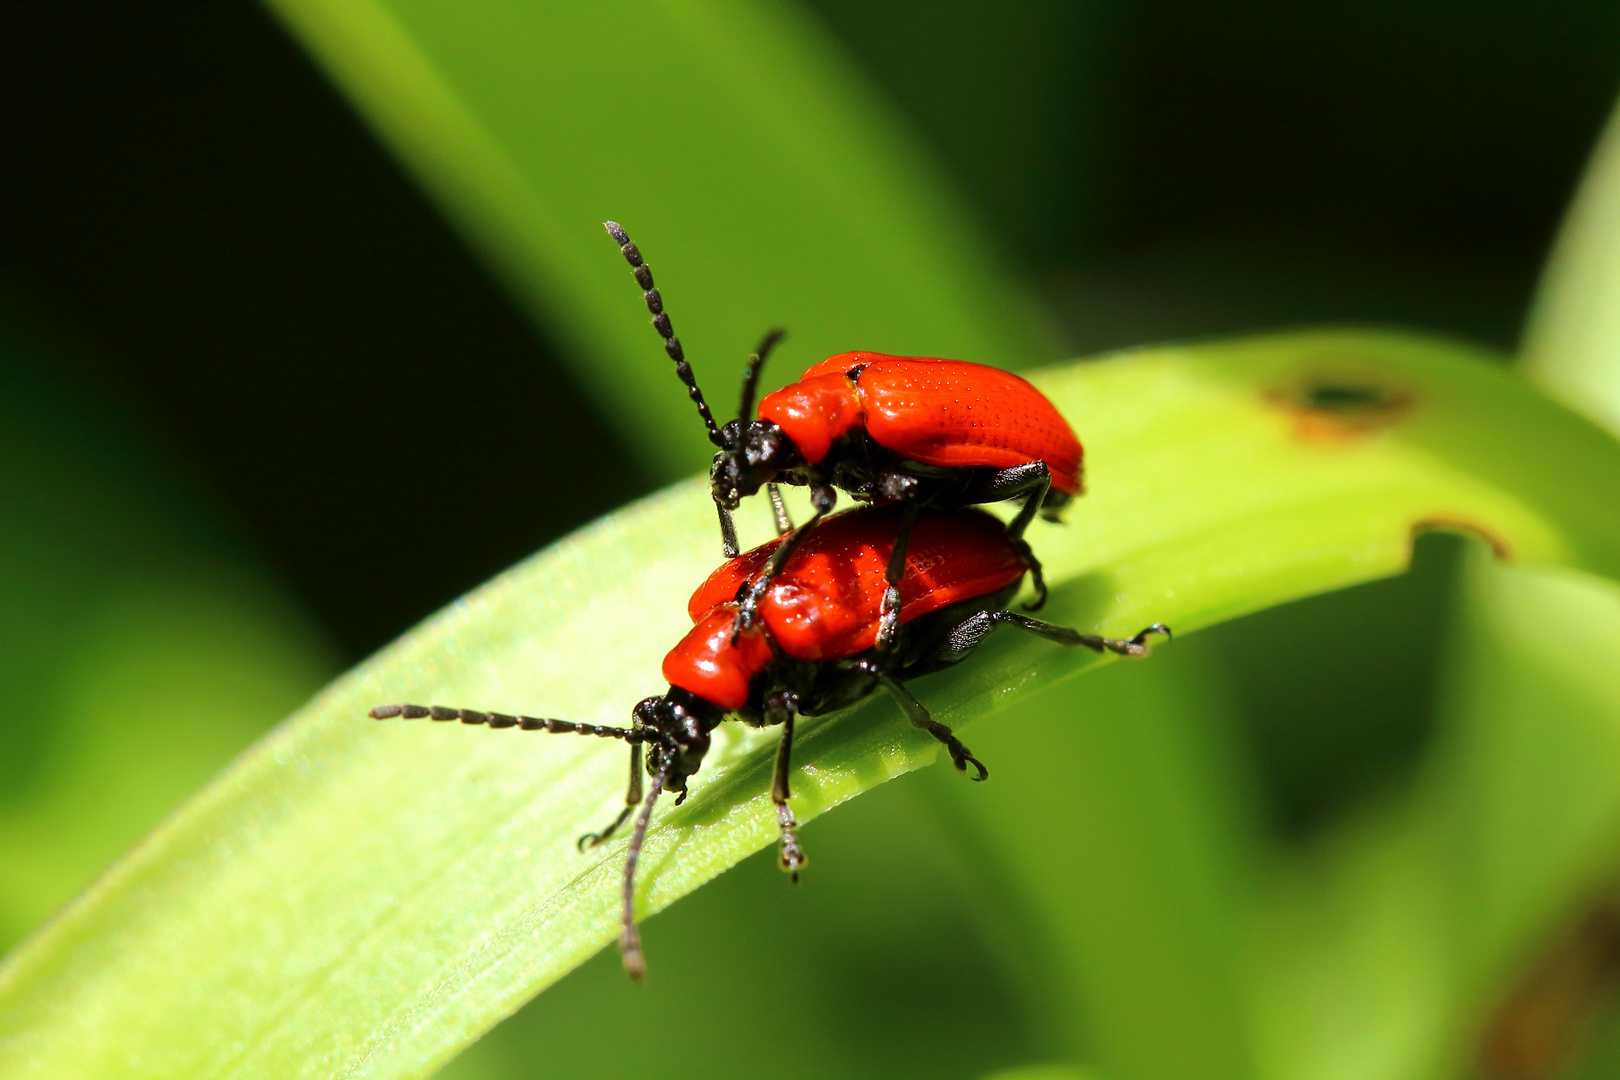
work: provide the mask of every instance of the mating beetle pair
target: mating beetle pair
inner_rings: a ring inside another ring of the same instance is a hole
[[[976,364],[849,353],[815,365],[800,381],[764,399],[758,420],[748,421],[761,366],[779,334],[770,335],[746,368],[741,415],[722,429],[715,425],[642,257],[618,225],[607,223],[644,292],[657,329],[718,449],[711,478],[728,560],[699,587],[687,605],[694,627],[663,660],[668,692],[639,702],[625,728],[438,706],[388,705],[371,710],[374,719],[421,718],[614,738],[630,745],[630,777],[624,808],[607,828],[581,838],[581,848],[606,842],[635,813],[624,869],[620,947],[627,972],[638,980],[646,970],[633,909],[636,870],[654,803],[666,789],[684,801],[689,778],[701,768],[714,729],[727,719],[782,728],[771,789],[781,831],[780,864],[796,878],[805,858],[788,801],[795,720],[845,708],[883,687],[910,720],[944,744],[956,768],[983,781],[989,770],[905,688],[905,681],[960,663],[997,627],[1008,624],[1064,646],[1145,657],[1147,635],[1170,631],[1156,623],[1127,640],[1086,635],[1006,610],[1027,574],[1033,574],[1041,600],[1039,568],[1021,534],[1038,511],[1054,512],[1080,489],[1081,445],[1051,403],[1021,379]],[[780,535],[748,553],[738,554],[731,514],[743,496],[768,488]],[[777,483],[810,485],[815,513],[796,530],[786,518]],[[1025,501],[1010,526],[970,505],[1020,497]],[[836,486],[873,505],[828,518]],[[644,797],[643,770],[652,778]]]

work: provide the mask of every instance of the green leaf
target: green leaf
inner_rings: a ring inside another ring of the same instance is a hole
[[[1526,373],[1556,397],[1613,430],[1620,430],[1620,112],[1617,108],[1593,154],[1541,282],[1525,334],[1521,360]]]
[[[936,785],[984,791],[1002,787],[1006,763],[997,758],[995,784],[967,784],[950,769],[924,769],[867,792],[814,823],[814,873],[789,888],[770,850],[760,852],[657,917],[658,967],[646,984],[626,980],[615,948],[606,949],[489,1033],[437,1074],[443,1080],[552,1076],[581,1080],[656,1075],[667,1080],[756,1080],[764,1062],[783,1079],[887,1080],[898,1075],[971,1079],[1008,1063],[1055,1060],[1041,1036],[1027,971],[1047,957],[1022,949],[1022,911],[1003,903],[994,850],[969,842],[928,796]],[[738,1024],[716,1019],[715,1001],[761,1002]],[[702,1054],[670,1054],[697,1030],[713,1034]],[[1120,665],[1111,671],[1150,669],[1158,665]],[[986,731],[974,728],[975,750]]]
[[[450,5],[419,0],[270,0],[405,163],[499,269],[547,332],[560,338],[564,360],[658,477],[677,478],[708,463],[690,406],[677,389],[627,268],[600,227],[604,218],[622,221],[653,267],[677,329],[718,414],[730,412],[743,359],[768,327],[785,326],[792,333],[774,369],[783,376],[851,348],[969,358],[1016,367],[1056,356],[1035,305],[1006,269],[911,132],[809,13],[790,5],[710,0],[679,4],[517,4],[472,0]]]
[[[456,604],[332,687],[239,762],[0,969],[0,1062],[8,1076],[284,1076],[305,1070],[375,1076],[421,1076],[613,938],[620,847],[580,857],[572,839],[610,815],[623,780],[623,750],[588,740],[363,720],[373,703],[421,699],[614,723],[642,696],[658,691],[658,659],[684,628],[684,598],[714,563],[715,538],[702,486],[689,482],[598,522]],[[1328,332],[1141,353],[1044,372],[1037,381],[1088,437],[1090,493],[1063,526],[1033,536],[1054,585],[1053,620],[1118,633],[1161,618],[1184,632],[1289,599],[1394,573],[1406,564],[1414,528],[1464,524],[1525,563],[1562,564],[1620,577],[1620,444],[1462,347],[1419,337]],[[649,838],[641,907],[652,914],[775,838],[766,793],[772,732],[727,731],[685,807],[661,809]],[[937,747],[876,701],[805,727],[794,807],[805,820],[882,781],[935,760]],[[1099,661],[1036,641],[993,641],[972,663],[917,684],[918,693],[944,722],[959,726]],[[657,922],[647,932],[654,979],[659,964]]]

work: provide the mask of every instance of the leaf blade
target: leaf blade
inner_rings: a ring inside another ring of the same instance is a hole
[[[0,971],[0,1055],[17,1075],[284,1075],[301,1067],[377,1076],[420,1076],[613,937],[618,848],[582,861],[571,840],[611,810],[624,760],[589,742],[359,721],[378,702],[422,699],[612,723],[648,691],[662,650],[683,629],[685,591],[709,569],[714,538],[703,487],[688,482],[584,529],[453,606],[336,684],[233,768]],[[1620,445],[1460,347],[1399,335],[1320,333],[1137,354],[1046,372],[1038,381],[1087,435],[1094,489],[1065,526],[1034,537],[1054,583],[1053,621],[1123,632],[1158,617],[1188,630],[1275,602],[1396,572],[1407,559],[1413,526],[1442,512],[1487,530],[1526,561],[1574,564],[1620,577],[1620,510],[1600,493],[1620,489]],[[686,806],[660,815],[650,837],[644,907],[655,911],[775,838],[766,803],[770,733],[727,734]],[[935,746],[880,708],[861,706],[805,729],[795,807],[806,821],[859,791],[934,760]],[[974,662],[918,686],[940,720],[957,726],[1096,662],[1028,642],[993,641]],[[1421,397],[1387,428],[1317,444],[1275,394],[1329,368],[1341,379],[1347,370]],[[1591,484],[1564,491],[1562,467],[1579,467]],[[656,972],[656,922],[648,941]]]

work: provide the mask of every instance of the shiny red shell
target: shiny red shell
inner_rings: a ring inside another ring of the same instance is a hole
[[[689,691],[723,709],[737,710],[747,703],[751,679],[771,661],[773,652],[766,633],[757,627],[739,635],[735,646],[729,640],[737,608],[732,603],[713,607],[664,659],[662,673],[669,684]]]
[[[797,660],[814,661],[842,659],[869,649],[875,644],[888,563],[902,516],[897,508],[862,509],[831,517],[812,530],[771,585],[759,607],[763,621],[781,652]],[[958,602],[988,595],[1020,581],[1028,566],[999,519],[976,509],[924,510],[918,515],[907,551],[907,568],[901,583],[902,624]],[[692,596],[688,611],[694,622],[707,626],[715,611],[727,611],[741,584],[757,576],[779,541],[771,541],[720,566]]]
[[[877,443],[911,460],[936,466],[986,466],[1000,469],[1042,460],[1049,466],[1054,490],[1076,495],[1082,488],[1083,448],[1071,426],[1041,392],[1016,375],[988,366],[961,361],[852,352],[834,356],[807,369],[799,381],[764,397],[759,406],[759,418],[778,424],[811,465],[819,463],[839,436],[860,425]],[[858,366],[862,370],[854,380],[847,373]]]

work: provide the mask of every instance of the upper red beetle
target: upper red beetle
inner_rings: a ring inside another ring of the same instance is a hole
[[[1084,634],[1004,610],[1030,566],[1024,545],[1008,536],[1000,521],[976,509],[924,510],[915,516],[906,571],[900,582],[905,608],[892,648],[876,649],[898,526],[911,511],[891,507],[862,509],[832,517],[799,545],[776,573],[759,605],[759,622],[735,634],[736,596],[788,545],[780,538],[727,562],[698,587],[687,607],[695,627],[665,656],[662,671],[670,690],[636,704],[628,729],[438,706],[392,705],[371,709],[373,718],[422,718],[615,738],[631,744],[630,781],[623,810],[604,831],[581,838],[581,845],[601,843],[618,829],[642,800],[641,747],[653,782],[634,824],[625,864],[621,942],[626,968],[637,977],[644,968],[633,916],[634,874],[654,801],[664,789],[686,795],[688,778],[699,771],[715,728],[730,717],[754,726],[782,725],[771,790],[781,830],[781,864],[795,875],[805,860],[787,800],[795,717],[820,715],[852,704],[883,686],[913,723],[944,744],[959,772],[972,765],[981,781],[988,772],[946,725],[935,721],[903,684],[909,679],[954,665],[969,656],[989,633],[1006,623],[1059,644],[1134,656],[1147,655],[1146,635],[1170,632],[1158,623],[1125,640]]]
[[[1044,395],[1020,377],[988,366],[960,361],[854,352],[837,355],[808,369],[798,381],[763,398],[757,419],[751,419],[761,367],[782,333],[773,330],[748,362],[737,419],[718,427],[692,373],[646,263],[621,226],[609,221],[605,226],[634,270],[656,327],[718,450],[711,469],[712,494],[719,513],[726,556],[738,553],[732,514],[742,498],[768,488],[779,534],[792,533],[780,554],[784,560],[835,504],[837,487],[863,502],[904,504],[875,645],[881,650],[893,639],[903,602],[899,585],[913,515],[920,506],[952,507],[1022,498],[1023,505],[1006,532],[1018,544],[1037,511],[1050,520],[1082,487],[1083,449],[1071,426]],[[814,515],[800,529],[793,530],[776,487],[780,482],[810,487]],[[753,624],[770,578],[780,570],[782,560],[772,560],[740,599],[737,629]],[[1036,582],[1035,610],[1046,597],[1039,565],[1025,549]]]

